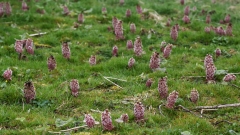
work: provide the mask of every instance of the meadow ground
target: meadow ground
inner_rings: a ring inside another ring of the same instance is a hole
[[[191,134],[195,135],[202,134],[218,134],[235,135],[240,134],[240,107],[230,107],[207,110],[195,109],[200,106],[211,106],[225,104],[240,104],[240,82],[239,78],[240,66],[240,13],[240,3],[236,0],[216,0],[216,2],[208,0],[186,0],[184,5],[180,5],[180,0],[126,0],[122,6],[118,0],[37,0],[26,0],[29,10],[23,12],[21,0],[1,0],[2,3],[10,2],[12,9],[11,16],[3,15],[0,19],[0,70],[2,74],[8,68],[12,70],[12,81],[7,81],[1,76],[0,81],[0,134],[119,134],[123,135],[130,134],[181,134],[186,135]],[[179,93],[174,109],[165,107],[167,100],[159,97],[158,86],[159,80],[167,75],[168,94],[175,90]],[[30,38],[34,41],[34,55],[29,54],[24,50],[24,57],[19,61],[19,55],[15,50],[15,41]],[[204,58],[208,54],[212,55],[214,64],[217,69],[214,76],[215,83],[207,84],[205,76]],[[30,104],[26,103],[23,92],[26,81],[32,81],[35,87],[36,97]],[[112,27],[112,19],[115,15],[122,22],[124,39],[116,40]],[[126,47],[127,40],[135,41],[137,37],[141,38],[144,53],[140,56],[136,56],[133,50]],[[112,131],[104,131],[101,122],[101,111],[109,110],[114,128]],[[75,130],[61,131],[84,125],[84,113],[90,113],[100,123],[92,128],[81,127]],[[134,112],[134,104],[138,101],[142,102],[145,109],[144,121],[136,124]],[[215,27],[226,29],[229,24],[224,18],[229,13],[231,17],[232,31],[232,36],[222,35],[213,31]],[[158,52],[161,60],[158,70],[153,70],[148,66],[153,52]],[[79,95],[75,97],[71,95],[69,84],[72,79],[77,79],[80,86]],[[172,44],[172,51],[169,58],[164,58],[160,48],[163,41]],[[70,60],[65,59],[62,54],[62,42],[68,42],[71,52]],[[50,72],[47,65],[47,59],[51,54],[56,58],[57,68]],[[175,42],[169,34],[174,24],[179,24],[178,38]],[[199,92],[199,98],[196,104],[189,100],[190,93],[194,88]],[[190,7],[189,17],[191,23],[185,24],[182,20],[186,6]],[[224,83],[222,78],[228,73],[234,73],[236,77],[235,81]],[[125,113],[129,115],[129,121],[125,123],[119,123],[115,120]],[[88,61],[91,55],[96,55],[96,65],[91,66]],[[128,61],[132,57],[136,60],[132,68],[128,68]],[[84,14],[84,23],[78,23],[78,17],[80,13]],[[118,49],[118,56],[112,56],[112,49],[116,45]],[[145,84],[150,77],[154,82],[149,89]],[[136,24],[136,32],[132,33],[130,29],[130,23]],[[217,48],[221,49],[221,55],[217,58],[214,52]],[[136,10],[137,5],[141,6],[143,13],[139,15]],[[69,11],[68,15],[63,14],[63,6],[68,7]],[[207,15],[211,15],[211,21],[208,25],[205,20]],[[130,9],[132,13],[130,17],[126,17],[126,9]],[[210,33],[205,33],[205,28],[213,26]],[[103,6],[107,8],[107,14],[102,13]],[[31,35],[45,32],[46,34],[38,36]],[[170,19],[170,26],[166,26],[166,22]],[[44,10],[44,14],[40,13]]]

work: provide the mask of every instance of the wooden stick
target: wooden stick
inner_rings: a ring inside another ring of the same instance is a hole
[[[47,34],[47,32],[42,32],[44,33],[37,33],[28,35],[31,37],[35,36],[39,36]]]
[[[103,76],[103,77],[113,79],[126,82],[128,81],[126,80],[116,78]]]
[[[233,104],[226,104],[222,105],[208,106],[199,106],[195,107],[196,110],[209,109],[217,109],[231,107],[239,107],[240,105],[240,103],[235,103]]]
[[[103,112],[99,110],[89,109],[93,112],[96,112],[101,113]]]
[[[103,78],[115,85],[120,88],[123,89],[122,87],[117,84],[113,82],[107,78],[103,76]]]
[[[61,134],[61,132],[48,131],[49,133],[56,134]]]
[[[75,130],[80,128],[84,128],[88,126],[86,125],[82,125],[84,126],[79,126],[72,128],[64,130],[60,130],[61,132],[65,132]]]

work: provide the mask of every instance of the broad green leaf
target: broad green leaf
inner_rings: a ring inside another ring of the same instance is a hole
[[[228,73],[228,71],[226,70],[216,70],[215,73],[215,75],[223,75]]]
[[[73,121],[73,118],[70,118],[66,121],[62,120],[58,118],[57,118],[55,122],[56,126],[57,127],[61,127],[66,125]]]

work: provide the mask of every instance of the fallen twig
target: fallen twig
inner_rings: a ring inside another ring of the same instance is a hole
[[[200,117],[202,116],[199,116],[189,109],[181,105],[176,106],[179,107],[183,109],[183,110],[192,114],[196,116]]]
[[[112,77],[108,77],[104,76],[102,77],[113,79],[121,81],[127,82],[127,80],[120,79]]]
[[[47,34],[47,32],[42,32],[44,33],[37,33],[28,35],[31,37],[35,36],[39,36]]]
[[[161,106],[164,104],[160,104],[159,107],[159,113],[163,116],[165,117],[165,115],[163,115],[161,108]]]
[[[229,124],[233,124],[232,123],[226,120],[220,120],[222,121],[218,121],[213,124],[216,125],[217,125],[221,123],[225,122]]]
[[[123,89],[122,87],[117,84],[113,82],[107,78],[103,76],[103,78],[115,85],[120,88]]]
[[[209,109],[217,109],[231,107],[236,107],[240,106],[240,103],[235,103],[233,104],[226,104],[222,105],[208,106],[199,106],[195,107],[196,110]]]
[[[75,130],[80,128],[84,128],[88,126],[86,125],[82,125],[84,126],[79,126],[72,128],[64,130],[60,130],[61,132],[65,132]]]
[[[89,109],[93,112],[96,112],[101,113],[103,112],[99,110]]]
[[[49,133],[56,134],[61,134],[63,132],[60,132],[48,131]]]

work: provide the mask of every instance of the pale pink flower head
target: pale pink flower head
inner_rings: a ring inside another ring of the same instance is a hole
[[[124,4],[124,0],[119,0],[119,4],[122,5]]]
[[[106,110],[102,112],[101,117],[102,127],[103,125],[104,130],[110,131],[113,130],[114,127],[113,126],[111,118],[111,114],[108,110],[107,108]]]
[[[136,7],[137,12],[138,14],[142,14],[142,9],[140,5],[138,4]]]
[[[223,81],[226,82],[230,82],[236,80],[236,76],[233,74],[228,74],[224,76]]]
[[[164,41],[162,41],[160,47],[160,51],[163,52],[164,52],[164,48],[166,47],[167,43]]]
[[[9,2],[6,2],[5,5],[5,13],[7,16],[11,15],[12,11],[12,10],[11,6]]]
[[[114,16],[112,19],[112,24],[114,31],[115,29],[115,28],[118,22],[118,18]]]
[[[217,57],[221,56],[221,49],[217,48],[215,51],[215,56]]]
[[[33,99],[35,99],[36,94],[34,85],[31,81],[27,81],[26,83],[25,81],[24,88],[24,95],[26,102],[27,103],[31,103]]]
[[[105,14],[103,15],[107,14],[107,10],[106,7],[103,7],[102,10],[102,14]]]
[[[122,39],[124,39],[123,32],[123,25],[122,27],[123,23],[120,19],[115,27],[114,32],[115,30],[115,35],[117,40]]]
[[[167,59],[167,57],[168,59],[170,55],[172,50],[173,45],[172,44],[168,44],[164,49],[163,53],[163,57]]]
[[[164,78],[160,78],[158,84],[158,89],[160,96],[162,99],[166,99],[168,95],[168,88],[167,81],[167,77],[162,77]]]
[[[228,36],[232,36],[232,25],[233,24],[229,23],[226,29],[226,35]]]
[[[133,33],[135,33],[136,29],[136,27],[134,23],[131,23],[130,26],[130,31]]]
[[[89,63],[91,66],[96,65],[96,56],[95,55],[91,55],[91,57],[89,59]]]
[[[135,63],[135,59],[132,57],[131,57],[128,62],[128,68],[132,68],[133,67]]]
[[[126,114],[122,114],[121,117],[120,117],[123,122],[127,123],[129,121],[129,117],[127,113]]]
[[[26,40],[26,42],[25,47],[27,52],[30,54],[34,54],[34,47],[33,40],[29,38]]]
[[[85,14],[81,13],[78,15],[78,22],[82,24],[84,21],[84,15]]]
[[[69,60],[70,58],[71,53],[70,50],[69,46],[67,42],[63,42],[62,45],[62,53],[63,57]]]
[[[190,23],[190,19],[188,15],[184,15],[184,17],[182,19],[185,24],[186,24]]]
[[[179,94],[178,92],[174,90],[175,91],[171,92],[167,98],[167,100],[166,107],[172,109],[174,107]]]
[[[180,4],[183,5],[184,5],[185,1],[184,0],[180,0]]]
[[[71,92],[74,97],[77,97],[79,93],[78,90],[79,92],[80,87],[77,79],[72,79],[70,82],[70,86]]]
[[[145,109],[142,103],[140,102],[136,102],[134,105],[134,114],[136,122],[139,122],[144,121],[144,113]]]
[[[67,6],[63,6],[63,14],[65,15],[69,15],[70,12]]]
[[[169,27],[171,26],[171,19],[169,18],[166,23],[166,26]]]
[[[4,8],[4,3],[0,2],[0,16],[1,18],[4,14],[5,13]]]
[[[230,14],[227,14],[224,19],[225,24],[226,23],[230,23],[231,19],[231,18]]]
[[[213,57],[209,54],[208,53],[205,57],[204,62],[204,67],[207,68],[205,67],[209,64],[213,64],[214,62],[213,61]]]
[[[180,28],[179,24],[175,24],[175,28],[177,29],[178,32],[180,29]]]
[[[133,49],[133,45],[132,40],[127,40],[127,45],[126,43],[127,49]]]
[[[205,32],[208,33],[212,32],[211,31],[210,27],[206,26],[205,28]]]
[[[211,16],[208,14],[206,17],[206,22],[207,24],[211,23]]]
[[[191,91],[190,96],[190,101],[194,103],[198,103],[197,102],[199,98],[199,93],[198,92],[195,88]]]
[[[12,80],[11,76],[12,78],[12,70],[10,69],[8,69],[4,71],[3,75],[4,79],[8,80],[9,81],[10,81]]]
[[[130,9],[127,9],[126,12],[126,17],[130,17],[131,15],[132,14]]]
[[[220,36],[222,36],[226,35],[226,34],[222,26],[221,26],[216,29],[216,33]]]
[[[160,60],[159,53],[155,52],[154,51],[150,59],[149,67],[153,70],[158,69],[160,66]]]
[[[16,40],[15,43],[15,48],[16,52],[21,53],[23,52],[23,44],[22,40]]]
[[[153,80],[154,79],[150,78],[146,81],[146,87],[150,88],[153,82]]]
[[[50,57],[48,59],[47,63],[49,71],[51,71],[55,69],[57,64],[56,65],[56,61],[54,57],[52,56],[54,55],[50,55]]]
[[[177,40],[178,36],[178,32],[175,26],[173,26],[170,33],[171,38],[175,41]]]
[[[90,115],[92,114],[85,114],[84,120],[86,124],[89,128],[93,128],[95,125],[95,119]]]
[[[115,45],[112,49],[112,56],[116,56],[114,57],[118,56],[118,47]]]
[[[22,3],[22,10],[25,11],[29,10],[29,7],[28,7],[26,2],[23,0]]]
[[[206,77],[207,83],[214,83],[215,82],[214,79],[215,81],[214,77],[215,71],[216,69],[213,63],[209,63],[209,65],[208,63],[205,70],[206,74]]]
[[[184,15],[187,15],[188,17],[190,10],[189,6],[186,6],[184,10]]]
[[[140,36],[139,38],[138,36],[134,42],[134,52],[136,56],[141,56],[143,54],[142,43]]]

